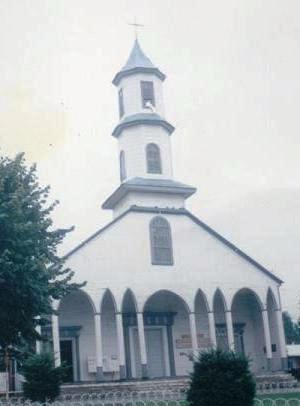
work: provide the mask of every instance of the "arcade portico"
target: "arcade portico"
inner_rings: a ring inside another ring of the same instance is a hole
[[[121,296],[114,296],[110,290],[106,289],[98,300],[83,290],[70,294],[58,306],[58,316],[54,315],[52,319],[52,333],[56,364],[60,364],[62,359],[72,364],[72,375],[68,376],[71,381],[115,380],[122,379],[185,376],[191,371],[192,364],[188,356],[215,345],[223,349],[232,349],[250,356],[252,370],[258,374],[264,374],[268,371],[282,370],[286,364],[286,352],[281,311],[274,293],[269,288],[264,298],[246,287],[229,296],[223,293],[221,289],[217,289],[211,297],[200,289],[188,297],[184,297],[178,293],[166,290],[159,290],[147,296],[137,296],[129,289]]]

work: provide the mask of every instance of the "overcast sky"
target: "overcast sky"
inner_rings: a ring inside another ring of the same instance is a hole
[[[300,0],[110,0],[0,0],[0,153],[12,155],[25,150],[28,162],[37,162],[41,183],[52,185],[52,198],[58,198],[61,203],[54,216],[57,227],[75,225],[76,229],[65,242],[64,253],[110,220],[112,213],[101,210],[101,204],[118,184],[117,142],[110,134],[118,119],[116,91],[111,83],[113,76],[124,64],[132,47],[134,36],[132,27],[128,25],[135,17],[144,25],[139,37],[143,50],[167,76],[164,87],[167,118],[177,129],[172,137],[175,178],[197,187],[199,192],[188,201],[188,208],[195,214],[286,281],[282,289],[283,305],[297,318],[300,314],[300,180],[299,176],[300,94]]]

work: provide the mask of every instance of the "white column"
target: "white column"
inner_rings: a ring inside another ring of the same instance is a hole
[[[267,309],[266,309],[262,310],[263,325],[264,331],[265,345],[266,349],[267,363],[267,369],[269,370],[271,369],[272,351],[271,342],[270,329],[269,324],[268,313]]]
[[[232,314],[230,310],[228,310],[226,311],[225,312],[226,323],[227,331],[228,342],[229,350],[235,351],[234,340],[234,334],[232,318]]]
[[[197,353],[198,349],[197,335],[196,322],[195,313],[191,312],[190,314],[189,312],[189,320],[191,336],[191,340],[192,346],[193,355],[194,357]]]
[[[123,326],[122,313],[118,312],[119,313],[116,313],[117,336],[118,340],[119,358],[120,374],[120,379],[125,379],[126,377],[125,356],[124,335]]]
[[[147,355],[145,337],[143,314],[144,313],[139,312],[138,314],[137,312],[137,322],[139,339],[140,351],[141,358],[142,376],[144,378],[148,377],[147,359]]]
[[[41,340],[36,340],[36,354],[41,354],[42,343]],[[36,331],[41,337],[41,327],[42,326],[38,325],[36,327]]]
[[[95,313],[94,316],[95,337],[96,360],[97,380],[98,381],[104,380],[103,379],[103,362],[102,341],[101,320],[101,314],[99,313]]]
[[[214,313],[211,311],[208,312],[209,330],[209,335],[212,347],[215,348],[217,348],[217,342],[216,335],[215,322]]]
[[[59,329],[58,316],[55,314],[53,314],[52,317],[52,330],[53,348],[55,361],[55,365],[56,367],[61,365],[60,343],[59,333]]]
[[[283,322],[282,313],[281,309],[276,309],[275,311],[277,323],[279,342],[279,346],[280,354],[282,362],[282,369],[285,370],[287,369],[287,355],[286,344],[284,328]]]

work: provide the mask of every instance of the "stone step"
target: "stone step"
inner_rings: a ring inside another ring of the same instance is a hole
[[[141,380],[105,382],[101,383],[89,382],[91,383],[85,383],[67,384],[62,386],[62,397],[66,397],[70,396],[72,398],[78,396],[78,398],[85,395],[99,394],[116,393],[123,394],[159,392],[165,394],[183,396],[186,392],[189,386],[189,377],[182,377],[180,378],[172,378]],[[256,376],[257,393],[273,392],[285,390],[300,390],[300,386],[298,382],[291,374],[285,373],[275,373]]]
[[[118,381],[97,383],[93,382],[85,383],[63,384],[61,388],[63,393],[72,393],[80,391],[86,392],[95,390],[96,391],[109,390],[113,391],[117,390],[139,390],[158,389],[156,388],[165,389],[184,388],[188,386],[189,379],[187,376],[182,378],[163,378],[140,380],[122,381]]]
[[[300,390],[299,382],[289,373],[273,373],[275,374],[261,375],[256,377],[256,382],[257,392],[260,393],[281,391],[296,390]]]

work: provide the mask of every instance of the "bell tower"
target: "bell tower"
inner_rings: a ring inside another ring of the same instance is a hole
[[[115,217],[133,205],[148,207],[160,207],[179,208],[184,207],[184,200],[196,191],[196,189],[173,180],[173,173],[171,142],[171,138],[174,128],[165,118],[163,91],[163,83],[166,77],[164,73],[152,63],[150,59],[143,52],[137,39],[136,39],[126,64],[114,77],[113,83],[117,88],[119,111],[119,121],[112,134],[118,141],[119,149],[120,187],[105,201],[102,207],[106,209],[113,209]]]

